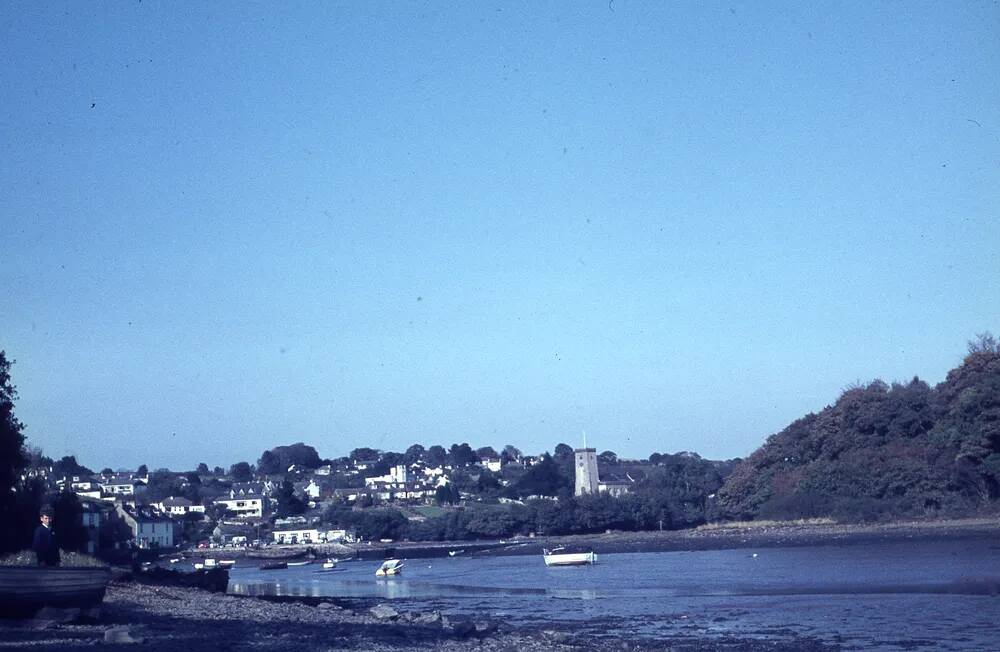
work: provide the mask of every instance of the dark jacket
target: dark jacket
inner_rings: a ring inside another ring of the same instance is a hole
[[[39,566],[55,566],[59,564],[60,560],[60,552],[53,533],[51,529],[40,524],[35,530],[33,539],[32,548],[36,553]]]

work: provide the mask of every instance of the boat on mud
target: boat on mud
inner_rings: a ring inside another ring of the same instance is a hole
[[[543,558],[546,566],[567,566],[588,565],[596,563],[596,555],[592,550],[584,548],[571,548],[562,546],[551,549],[543,549]]]
[[[375,572],[376,577],[382,577],[398,575],[402,572],[403,563],[402,560],[396,559],[390,559],[383,562],[381,566]]]
[[[78,567],[0,566],[0,614],[13,616],[30,615],[45,606],[65,608],[85,608],[95,606],[101,603],[111,576],[110,568],[105,566]]]

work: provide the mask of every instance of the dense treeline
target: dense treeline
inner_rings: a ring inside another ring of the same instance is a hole
[[[734,518],[785,518],[827,516],[850,521],[920,516],[958,516],[991,506],[1000,495],[1000,347],[992,336],[986,333],[970,344],[969,354],[960,366],[948,373],[946,380],[933,388],[915,377],[910,383],[888,385],[881,381],[847,389],[833,405],[796,421],[768,441],[735,469],[719,494],[722,515]]]
[[[360,537],[371,540],[386,538],[436,541],[510,537],[534,533],[556,535],[598,533],[613,529],[626,531],[688,528],[704,523],[712,510],[712,496],[722,485],[726,464],[705,460],[694,454],[684,453],[675,455],[657,455],[657,464],[636,483],[633,492],[618,498],[605,494],[572,496],[572,464],[566,465],[549,456],[522,476],[527,481],[516,485],[512,493],[531,491],[535,496],[548,495],[505,504],[470,503],[461,508],[448,510],[439,516],[425,519],[407,519],[403,512],[393,507],[359,510],[337,504],[325,511],[324,520],[332,526],[355,530]],[[566,456],[561,449],[556,452],[560,461]]]

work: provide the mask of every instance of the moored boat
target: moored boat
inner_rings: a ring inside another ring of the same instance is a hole
[[[110,568],[105,566],[79,567],[0,566],[0,614],[12,616],[30,614],[45,606],[60,607],[89,607],[97,605],[103,600],[107,585],[111,578]]]
[[[291,561],[287,562],[287,566],[290,567],[304,566],[312,563],[312,560],[305,560],[301,561]]]
[[[331,570],[336,568],[338,563],[336,559],[328,558],[322,565],[323,570]]]
[[[596,563],[596,555],[592,550],[586,549],[572,549],[564,547],[560,547],[552,549],[543,549],[543,558],[546,566],[562,566],[585,565]]]
[[[375,575],[379,577],[391,576],[400,574],[402,570],[403,564],[402,560],[396,559],[390,559],[383,562],[381,566],[376,570]]]
[[[286,569],[288,566],[288,562],[282,561],[274,561],[272,562],[267,562],[260,565],[260,570],[275,570]]]

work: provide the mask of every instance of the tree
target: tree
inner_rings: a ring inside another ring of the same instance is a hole
[[[81,551],[87,540],[87,532],[82,523],[82,508],[76,494],[71,491],[62,491],[53,502],[53,531],[60,548],[71,551]]]
[[[459,498],[457,490],[450,482],[449,484],[438,486],[435,492],[435,501],[438,505],[449,504],[454,504],[458,502]]]
[[[140,464],[136,472],[136,475],[146,477],[149,473],[148,468],[146,464]]]
[[[292,466],[308,469],[316,469],[323,463],[316,450],[311,446],[299,442],[288,446],[279,446],[263,453],[258,463],[257,469],[259,473],[266,474],[284,473]]]
[[[503,454],[512,460],[517,460],[521,459],[521,450],[517,447],[512,444],[508,444],[503,447]]]
[[[976,337],[968,342],[968,351],[969,355],[984,354],[991,354],[995,355],[1000,354],[1000,344],[991,333],[988,331],[976,335]]]
[[[286,467],[282,468],[281,461],[279,457],[271,450],[266,450],[261,456],[258,461],[257,466],[258,471],[262,474],[267,475],[282,473],[288,468]]]
[[[542,496],[557,496],[573,486],[572,476],[567,476],[553,458],[546,453],[542,457],[541,461],[527,470],[515,484],[513,488],[516,495],[525,496],[537,495]]]
[[[215,466],[213,470],[213,475],[217,476],[221,476],[220,477],[225,475],[225,471],[223,467],[219,466]]]
[[[16,389],[11,383],[9,372],[12,362],[7,360],[5,352],[0,350],[0,522],[17,526],[20,519],[16,518],[16,500],[18,496],[14,491],[20,476],[20,470],[25,467],[23,426],[14,415],[14,402],[17,397]],[[7,552],[16,548],[17,535],[4,526],[5,533],[0,536],[0,552]]]
[[[105,476],[113,475],[113,471],[110,467],[106,467],[102,469],[100,473]]]
[[[404,454],[405,460],[409,464],[422,460],[425,453],[425,447],[419,444],[414,444],[407,448]]]
[[[450,449],[449,454],[449,460],[452,465],[456,467],[468,466],[477,463],[479,459],[471,448],[467,442],[460,444],[453,444]]]
[[[381,456],[380,451],[375,449],[364,447],[360,447],[351,451],[349,455],[350,460],[357,462],[362,461],[371,461],[379,459]]]
[[[53,463],[53,475],[57,478],[79,476],[86,476],[93,475],[91,470],[79,464],[74,456],[66,456]]]
[[[479,448],[475,451],[480,460],[487,459],[495,459],[500,457],[496,450],[490,446],[487,446]]]
[[[209,468],[206,463],[202,462],[198,464],[196,471],[199,474],[207,475],[210,473]]]
[[[277,504],[276,515],[279,518],[285,518],[289,516],[294,516],[302,514],[306,511],[306,505],[295,493],[293,484],[289,481],[285,479],[282,483],[276,494],[276,500]]]
[[[428,466],[433,467],[439,467],[444,465],[447,459],[447,452],[441,445],[433,445],[427,450],[423,459]]]
[[[617,454],[612,451],[608,450],[599,454],[597,457],[600,464],[608,466],[616,466],[618,463],[618,458]]]
[[[247,482],[253,479],[253,467],[248,463],[244,461],[232,465],[229,473],[233,480],[237,482]]]

